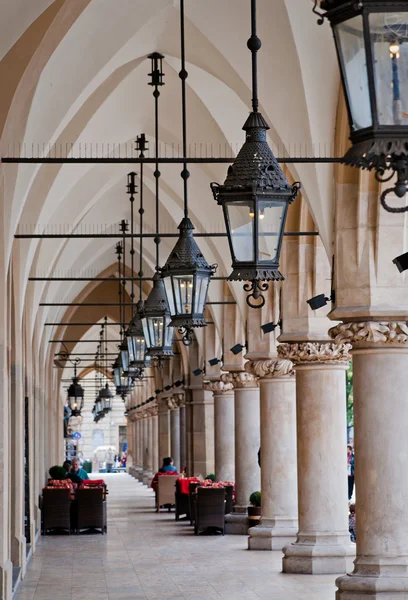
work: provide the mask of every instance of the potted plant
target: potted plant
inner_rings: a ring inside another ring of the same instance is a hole
[[[256,525],[259,523],[261,516],[261,491],[256,491],[250,494],[249,500],[251,504],[248,508],[248,518],[251,525]]]
[[[209,474],[204,478],[207,480],[212,480],[210,481],[215,482],[215,474],[211,473]]]

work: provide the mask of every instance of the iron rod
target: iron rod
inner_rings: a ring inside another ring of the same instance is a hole
[[[129,277],[121,278],[91,277],[35,277],[29,277],[27,281],[75,281],[73,282],[82,281],[119,281],[123,282],[124,280],[128,281],[132,281],[133,278]],[[228,280],[228,277],[220,277],[216,276],[211,278],[211,280]],[[141,280],[148,281],[153,281],[153,278],[148,278],[146,277]],[[130,305],[125,305],[124,308],[130,307]],[[79,304],[79,306],[84,306],[83,304]],[[100,303],[96,305],[101,306]],[[121,304],[115,304],[120,305]]]
[[[0,161],[4,164],[89,164],[154,164],[157,162],[161,164],[184,164],[185,158],[172,158],[162,157],[157,159],[155,158],[119,158],[111,157],[91,158],[81,157],[77,158],[69,157],[2,157]],[[278,157],[277,162],[284,164],[340,164],[344,161],[343,157]],[[187,162],[191,164],[212,164],[216,163],[223,164],[230,164],[234,161],[234,157],[218,157],[208,158],[188,157]]]
[[[93,306],[97,307],[106,306],[119,306],[118,303],[68,303],[61,302],[63,303],[40,303],[40,306],[53,306],[57,307],[68,306],[89,306],[87,307]],[[236,301],[212,301],[205,303],[211,305],[221,305],[236,304]],[[112,324],[120,326],[120,323],[107,323]],[[91,323],[90,325],[97,325],[100,323]],[[53,325],[50,323],[46,323],[46,325]],[[68,323],[61,323],[61,325],[66,324],[68,325]],[[87,325],[86,323],[82,325]]]
[[[100,342],[99,338],[98,340],[88,340],[81,339],[79,340],[49,340],[48,344],[49,343],[66,343],[64,344],[71,343],[98,343]],[[120,343],[120,340],[116,339],[114,340],[107,340],[108,342],[115,343]]]
[[[124,236],[120,233],[114,234],[77,234],[73,233],[69,234],[46,234],[16,234],[13,236],[17,239],[95,239],[112,238],[116,239],[125,237],[130,238],[130,233]],[[227,237],[227,233],[196,233],[193,237],[198,237],[205,238],[209,237],[222,238]],[[318,236],[319,232],[285,232],[284,237],[301,236]],[[165,233],[163,234],[159,234],[159,237],[166,238],[178,238],[180,234],[174,233]],[[133,237],[146,238],[155,238],[157,234],[145,234],[141,235],[136,233]]]
[[[62,322],[52,323],[48,322],[43,324],[45,325],[43,326],[98,326],[101,324],[98,322],[90,322],[78,323]],[[120,323],[108,323],[108,325],[120,326]]]

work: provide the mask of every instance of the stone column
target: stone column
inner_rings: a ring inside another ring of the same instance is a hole
[[[180,464],[180,411],[177,399],[172,397],[167,399],[167,403],[170,411],[170,428],[171,432],[170,439],[170,454],[173,458],[174,464],[179,471],[181,469]]]
[[[214,380],[206,383],[205,387],[213,392],[214,400],[214,426],[215,460],[215,475],[217,481],[235,481],[235,443],[234,402],[234,391],[232,383],[225,383],[221,381]]]
[[[196,476],[200,475],[204,477],[208,474],[214,472],[214,403],[212,393],[201,388],[192,388],[192,427],[191,431],[192,443],[192,452],[193,464],[192,475]]]
[[[148,414],[144,411],[142,421],[142,435],[143,443],[142,447],[143,451],[143,467],[142,482],[146,485],[149,472],[148,448],[148,436],[149,432],[148,419]]]
[[[299,510],[299,530],[296,542],[284,548],[283,571],[287,573],[320,574],[346,572],[346,556],[353,553],[348,530],[346,452],[346,435],[345,374],[350,358],[348,344],[337,345],[332,343],[306,342],[278,345],[278,353],[281,358],[290,360],[295,364],[296,378],[298,468]]]
[[[158,430],[158,410],[156,405],[153,410],[153,473],[156,473],[159,469],[161,465],[159,465],[159,453]]]
[[[159,462],[160,467],[164,458],[170,456],[170,421],[169,410],[166,401],[162,399],[158,401],[158,424],[159,446]]]
[[[142,481],[143,475],[143,432],[142,419],[139,411],[136,416],[136,432],[137,440],[136,438],[137,456],[137,463],[135,471],[136,471],[136,478],[140,481]]]
[[[298,528],[296,414],[296,391],[293,364],[288,360],[281,360],[277,358],[255,360],[246,363],[245,367],[248,372],[259,378],[260,388],[260,421],[262,516],[260,525],[249,529],[248,550],[281,550],[286,545],[295,541]]]
[[[186,406],[185,402],[184,397],[180,404],[180,465],[180,469],[186,468],[187,462],[187,434],[186,411]]]
[[[152,455],[153,451],[153,424],[152,415],[150,409],[146,410],[145,427],[145,451],[146,459],[145,461],[146,467],[144,470],[143,479],[143,483],[149,487],[153,477],[152,467],[153,459]]]
[[[247,507],[249,503],[249,497],[252,492],[260,490],[260,470],[258,464],[258,453],[260,445],[260,407],[258,382],[254,376],[245,372],[238,372],[220,376],[224,383],[233,383],[234,387],[235,429],[235,471],[236,493],[236,503],[233,514],[227,515],[226,520],[226,532],[234,534],[247,534],[248,528]]]
[[[408,547],[408,480],[405,475],[408,452],[407,419],[408,393],[408,322],[378,322],[366,322],[341,324],[330,331],[336,343],[348,342],[352,344],[353,366],[353,386],[355,433],[355,476],[357,495],[356,511],[357,527],[357,555],[353,572],[337,579],[337,600],[401,600],[408,597],[408,569],[407,565]]]

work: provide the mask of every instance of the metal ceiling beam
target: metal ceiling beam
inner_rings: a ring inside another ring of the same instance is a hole
[[[160,158],[118,157],[102,157],[98,158],[84,157],[27,157],[10,157],[1,157],[2,164],[105,164],[157,164],[183,164],[186,162],[193,164],[230,164],[234,161],[234,157],[214,157],[202,158],[198,157],[178,158],[170,158],[164,157]],[[284,164],[341,164],[343,158],[333,157],[278,157],[277,162]]]
[[[155,238],[156,234],[132,234],[110,233],[47,233],[33,234],[30,233],[26,234],[16,234],[13,236],[17,239],[101,239],[108,238],[106,239],[141,238]],[[227,233],[195,233],[193,237],[200,238],[223,238],[227,237]],[[319,232],[285,232],[283,236],[290,237],[318,236]],[[178,238],[180,234],[174,233],[164,233],[159,235],[160,238]]]

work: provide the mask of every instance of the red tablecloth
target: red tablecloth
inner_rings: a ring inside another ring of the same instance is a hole
[[[183,477],[185,478],[180,478],[178,479],[180,492],[184,494],[189,494],[189,484],[193,482],[200,482],[199,478],[195,477]]]

